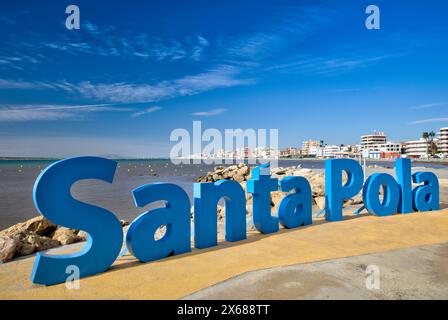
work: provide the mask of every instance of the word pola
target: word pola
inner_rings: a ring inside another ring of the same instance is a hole
[[[41,214],[58,225],[88,232],[88,242],[80,252],[62,255],[37,254],[31,277],[34,283],[49,285],[65,282],[67,266],[78,266],[81,278],[108,270],[120,253],[123,242],[122,226],[116,216],[108,210],[78,201],[71,196],[70,190],[73,184],[84,179],[96,179],[112,183],[117,165],[115,161],[98,157],[77,157],[56,162],[45,169],[36,180],[33,193],[35,205]],[[430,172],[418,172],[412,175],[410,159],[396,159],[396,177],[383,173],[372,174],[364,183],[364,175],[361,167],[356,161],[349,159],[334,159],[325,161],[326,221],[341,221],[343,200],[352,198],[362,190],[364,204],[369,213],[381,216],[418,211],[439,210],[439,183],[436,175]],[[191,251],[191,240],[190,201],[186,192],[178,185],[166,183],[150,183],[131,191],[136,205],[140,209],[156,201],[165,201],[165,206],[147,211],[136,218],[130,225],[125,239],[128,250],[143,263]],[[268,234],[279,231],[279,222],[287,229],[312,224],[312,194],[309,182],[303,176],[284,177],[281,181],[270,176],[269,167],[262,166],[252,169],[252,178],[247,181],[247,191],[253,195],[253,225],[262,233]],[[246,199],[244,190],[239,183],[227,179],[212,183],[194,183],[194,247],[200,249],[217,246],[217,204],[220,199],[224,199],[226,208],[225,220],[225,241],[234,242],[246,239]],[[270,193],[279,190],[290,193],[282,199],[276,216],[271,214]],[[154,233],[162,225],[166,225],[166,232],[162,239],[154,240]],[[343,185],[343,172],[347,173],[347,182]],[[378,196],[381,187],[384,191],[383,200]],[[412,182],[420,184],[412,191]]]

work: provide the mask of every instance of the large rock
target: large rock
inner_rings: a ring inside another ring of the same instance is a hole
[[[59,227],[43,217],[39,216],[25,222],[19,223],[11,227],[0,232],[0,261],[5,262],[10,260],[18,256],[24,256],[32,254],[36,252],[46,250],[65,245],[87,240],[87,233],[63,227]],[[124,229],[128,228],[129,223],[121,219],[121,223]]]
[[[163,225],[159,227],[156,231],[154,235],[154,239],[157,241],[162,239],[165,236],[166,232],[166,225]]]
[[[71,229],[63,227],[59,227],[55,232],[52,238],[53,240],[57,240],[58,241],[63,245],[71,244],[74,243],[78,242],[82,240],[82,238],[78,236],[78,230]]]
[[[0,263],[2,263],[10,261],[14,258],[17,252],[20,248],[21,246],[20,242],[16,239],[9,237],[5,236],[1,236],[0,239]]]
[[[47,219],[42,216],[37,217],[33,218],[24,222],[14,225],[7,229],[0,232],[0,235],[8,236],[12,236],[23,232],[28,233],[32,232],[40,236],[44,236],[51,237],[53,233],[56,229],[57,225],[51,222]]]
[[[128,221],[121,219],[120,222],[121,226],[124,227],[129,225],[130,223]]]
[[[83,240],[82,237],[77,236],[79,230],[73,230],[66,228],[57,228],[57,225],[51,222],[42,216],[38,216],[27,221],[14,225],[7,229],[0,232],[2,240],[0,245],[2,261],[8,261],[14,257],[30,255],[36,252],[51,249],[60,246],[64,244],[68,244]]]
[[[321,210],[325,209],[325,197],[323,196],[319,196],[321,197],[315,197],[314,199],[316,203],[316,204]]]
[[[217,208],[217,212],[218,220],[219,222],[224,220],[225,218],[225,207],[220,205],[218,205]]]
[[[243,163],[239,163],[238,165],[232,165],[227,167],[219,166],[215,167],[213,172],[208,172],[206,176],[201,176],[196,179],[197,182],[215,182],[223,179],[227,179],[234,180],[238,182],[242,182],[248,179],[250,175],[250,169],[247,165]]]
[[[88,232],[83,231],[79,231],[77,235],[81,242],[82,241],[87,241],[88,234],[86,233]],[[124,228],[123,226],[123,230],[127,227],[126,225]]]
[[[250,172],[250,168],[244,165],[245,166],[242,166],[239,170],[238,168],[237,174],[243,176],[243,177],[247,176]]]
[[[320,197],[325,196],[325,179],[322,177],[318,175],[316,176],[314,176],[311,178],[309,180],[311,186],[313,197]]]
[[[43,236],[33,233],[29,233],[23,240],[23,242],[27,243],[35,248],[35,251],[41,251],[51,249],[59,246],[62,244],[57,240],[56,240]]]
[[[58,241],[50,238],[49,237],[41,236],[33,232],[28,232],[24,231],[24,232],[17,233],[13,236],[11,238],[15,241],[19,242],[20,246],[16,247],[16,251],[14,256],[23,256],[31,254],[35,252],[40,251],[46,250],[60,246],[62,244]]]
[[[273,191],[275,192],[271,192],[271,211],[273,212],[277,212],[280,204],[283,199],[289,193],[278,191]]]

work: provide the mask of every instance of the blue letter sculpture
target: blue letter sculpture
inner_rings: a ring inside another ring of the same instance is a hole
[[[226,241],[233,242],[246,239],[246,202],[244,190],[238,182],[230,180],[221,180],[214,183],[194,183],[194,222],[195,248],[205,248],[217,245],[217,207],[218,201],[223,197],[225,201],[225,237]]]
[[[123,241],[123,234],[120,222],[111,211],[81,202],[73,198],[70,193],[70,189],[75,182],[84,179],[97,179],[111,183],[116,169],[116,162],[102,158],[92,157],[79,157],[56,162],[44,170],[37,179],[34,188],[34,198],[35,206],[43,216],[55,223],[70,228],[84,230],[89,234],[87,243],[81,251],[72,254],[56,255],[37,253],[31,277],[34,283],[49,285],[65,282],[67,277],[66,268],[73,265],[78,266],[80,273],[80,278],[105,271],[110,267],[120,253]]]
[[[271,191],[275,191],[278,190],[278,179],[270,177],[270,172],[269,165],[263,165],[252,169],[252,178],[247,181],[247,192],[253,194],[253,223],[257,230],[265,234],[273,233],[279,231],[279,225],[278,218],[271,215],[271,199],[270,195]]]
[[[282,192],[288,192],[294,189],[295,193],[287,195],[281,202],[279,206],[279,215],[280,223],[286,228],[295,228],[301,226],[312,224],[312,196],[310,184],[304,177],[286,177],[280,181],[280,188]]]
[[[37,254],[31,277],[34,283],[49,285],[65,282],[68,276],[66,272],[76,266],[79,270],[79,276],[84,277],[105,271],[111,266],[119,254],[123,243],[123,233],[119,220],[108,210],[81,202],[72,197],[70,191],[73,184],[82,179],[97,179],[111,183],[116,169],[116,162],[99,157],[79,157],[56,162],[43,171],[36,181],[33,194],[36,207],[43,216],[62,226],[87,231],[88,242],[80,252],[61,255]],[[190,200],[184,190],[176,185],[164,183],[152,183],[133,190],[135,205],[141,208],[157,201],[165,201],[165,207],[152,209],[140,215],[131,223],[126,238],[128,250],[141,261],[146,262],[191,251]],[[379,216],[385,216],[400,212],[439,210],[439,183],[436,175],[430,172],[418,172],[411,176],[411,164],[409,159],[398,159],[396,163],[397,182],[390,174],[376,173],[368,178],[363,189],[363,202],[368,211]],[[262,165],[252,170],[252,179],[247,181],[247,191],[253,194],[253,219],[255,227],[264,234],[278,231],[280,222],[286,229],[312,224],[312,196],[309,182],[304,177],[286,177],[280,183],[281,192],[295,191],[285,196],[280,203],[277,217],[271,215],[270,193],[278,189],[278,180],[270,177],[269,165]],[[207,248],[217,245],[217,206],[220,199],[224,199],[226,212],[225,225],[225,240],[232,242],[246,239],[246,200],[244,190],[237,181],[221,180],[214,183],[194,183],[195,248]],[[341,221],[343,202],[359,193],[363,185],[364,177],[361,166],[352,159],[335,159],[325,161],[326,220],[331,221]],[[160,239],[153,238],[156,231],[162,225],[166,225],[166,234]],[[347,173],[347,183],[343,184],[343,171]],[[412,190],[412,181],[421,185]],[[384,191],[383,201],[379,195],[382,187]]]
[[[397,181],[399,185],[400,189],[400,193],[398,211],[400,213],[409,213],[413,212],[412,200],[413,196],[412,192],[411,167],[411,160],[409,159],[402,158],[396,160],[396,171]]]
[[[191,251],[190,208],[190,201],[188,196],[182,188],[174,184],[160,183],[153,183],[138,188],[133,191],[134,200],[137,207],[141,208],[153,202],[162,200],[166,201],[166,207],[154,209],[144,213],[137,217],[130,225],[126,237],[127,247],[129,251],[142,262],[147,262]],[[157,229],[162,225],[166,225],[166,231],[163,237],[159,240],[155,240],[154,235]]]
[[[400,196],[400,190],[399,186],[395,180],[391,175],[383,173],[377,173],[372,175],[367,180],[363,192],[363,201],[369,213],[381,216],[386,216],[391,215],[397,212]],[[384,191],[383,198],[382,203],[379,198],[379,193],[382,186]]]
[[[439,210],[439,183],[437,177],[434,173],[430,172],[417,172],[412,176],[415,183],[424,183],[424,185],[418,186],[413,192],[413,198],[414,200],[413,205],[415,210],[420,211],[424,211]]]
[[[326,215],[326,221],[342,221],[342,209],[344,200],[349,199],[358,194],[361,189],[363,184],[364,176],[361,166],[354,160],[350,159],[334,159],[325,161],[325,173]],[[344,170],[347,174],[348,178],[347,182],[343,187],[342,182],[342,173]]]

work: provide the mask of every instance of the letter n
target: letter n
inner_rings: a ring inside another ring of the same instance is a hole
[[[239,183],[231,180],[221,180],[214,183],[194,183],[194,222],[195,248],[205,248],[217,245],[217,208],[218,202],[222,197],[225,201],[225,237],[226,241],[233,242],[246,239],[246,203],[244,191]]]

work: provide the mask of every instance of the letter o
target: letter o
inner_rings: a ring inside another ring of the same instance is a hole
[[[363,192],[363,201],[369,213],[379,216],[386,216],[391,215],[397,212],[400,198],[400,192],[398,184],[394,178],[391,175],[382,173],[377,173],[372,175],[367,180]],[[384,196],[381,202],[379,198],[379,191],[382,186],[384,189]]]

